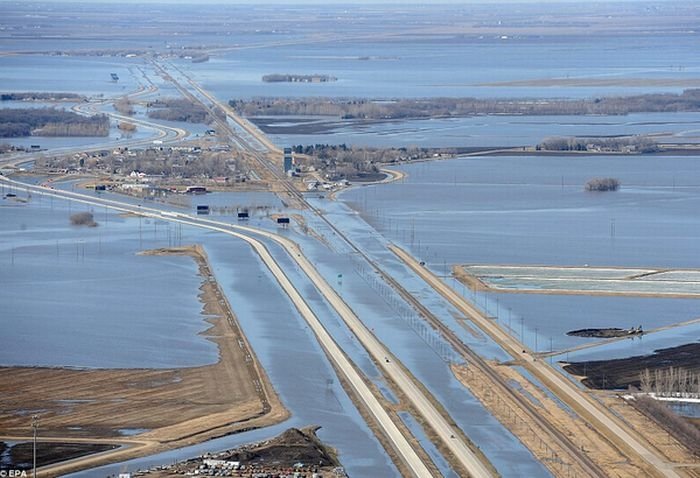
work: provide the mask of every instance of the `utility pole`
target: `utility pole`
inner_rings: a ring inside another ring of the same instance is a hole
[[[549,337],[550,345],[550,364],[554,363],[553,362],[553,337],[551,336]]]
[[[513,335],[512,324],[511,310],[509,306],[508,309],[508,326],[509,332],[511,335],[511,336]]]
[[[37,474],[36,456],[37,456],[36,450],[37,448],[37,437],[38,423],[39,415],[34,414],[36,415],[32,415],[31,422],[33,433],[33,478],[36,478]]]

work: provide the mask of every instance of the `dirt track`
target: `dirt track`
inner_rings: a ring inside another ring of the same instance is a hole
[[[40,437],[59,437],[67,442],[74,438],[107,440],[117,443],[140,443],[135,447],[99,457],[101,462],[109,461],[110,456],[123,458],[197,442],[243,429],[264,426],[281,421],[289,415],[279,401],[241,331],[233,313],[215,281],[209,280],[211,273],[203,250],[197,246],[150,252],[157,254],[182,254],[192,256],[197,262],[203,279],[200,296],[212,327],[202,334],[219,345],[220,361],[213,365],[181,369],[78,370],[55,368],[10,367],[0,368],[0,436],[29,437],[31,432],[28,411],[40,413]],[[119,429],[144,429],[148,431],[131,437],[122,437]]]

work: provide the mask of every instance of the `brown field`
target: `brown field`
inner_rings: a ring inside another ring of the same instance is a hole
[[[460,382],[466,386],[484,406],[522,442],[549,470],[556,477],[586,476],[586,472],[579,467],[573,457],[552,439],[548,433],[531,420],[517,403],[495,391],[490,380],[478,367],[468,366],[452,365],[452,371]],[[588,456],[599,466],[610,472],[610,476],[632,478],[640,476],[644,471],[629,461],[620,452],[579,417],[568,412],[548,394],[525,378],[514,368],[491,361],[487,361],[494,371],[508,381],[512,386],[516,384],[522,391],[523,399],[531,402],[539,415],[544,418],[577,446],[586,451]]]
[[[199,295],[212,327],[203,334],[219,346],[220,361],[212,365],[179,369],[80,370],[55,368],[7,367],[0,369],[0,437],[27,437],[31,435],[30,414],[39,413],[40,437],[51,437],[65,441],[89,441],[133,444],[138,446],[117,450],[112,454],[100,457],[100,462],[120,459],[201,441],[241,430],[263,426],[281,421],[288,416],[241,331],[230,307],[212,276],[203,250],[198,246],[148,252],[152,254],[186,254],[196,259],[203,280]],[[119,429],[147,429],[134,437],[121,437]]]

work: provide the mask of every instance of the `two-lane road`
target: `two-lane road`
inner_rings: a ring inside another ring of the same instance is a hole
[[[550,366],[546,360],[541,360],[519,341],[507,333],[499,326],[446,284],[436,275],[403,250],[393,245],[390,249],[427,283],[468,317],[512,356],[521,362],[525,368],[543,383],[559,398],[578,413],[637,464],[647,469],[650,474],[673,478],[681,478],[672,465],[658,455],[651,445],[644,442],[622,422],[602,405],[591,398]]]

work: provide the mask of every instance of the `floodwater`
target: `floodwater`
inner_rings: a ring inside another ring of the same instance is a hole
[[[248,246],[218,234],[176,227],[162,221],[128,219],[97,210],[98,229],[74,229],[68,225],[68,214],[84,207],[35,198],[27,205],[2,202],[0,240],[0,300],[11,305],[0,317],[3,332],[14,338],[0,353],[1,364],[94,366],[186,366],[216,361],[216,347],[198,333],[206,328],[196,295],[199,282],[193,262],[188,258],[135,256],[140,249],[200,241],[208,252],[216,275],[256,353],[293,417],[287,423],[129,462],[128,469],[169,462],[271,436],[288,426],[321,425],[320,437],[338,450],[351,476],[399,476],[335,378],[334,371],[300,317]],[[453,310],[386,251],[386,237],[404,246],[442,275],[452,263],[493,263],[653,267],[698,267],[700,174],[694,158],[664,157],[476,158],[401,167],[410,176],[400,183],[354,189],[341,196],[345,203],[321,204],[331,218],[472,347],[485,357],[505,360],[506,354],[486,337],[460,326]],[[222,100],[268,96],[428,97],[433,96],[517,97],[583,97],[683,90],[678,87],[505,87],[485,85],[492,82],[557,77],[693,79],[700,70],[695,33],[593,38],[539,37],[516,38],[419,35],[402,38],[282,45],[327,19],[317,17],[307,26],[297,26],[288,31],[252,31],[223,38],[191,35],[141,38],[140,44],[170,47],[186,44],[241,44],[239,49],[214,55],[208,63],[174,62]],[[548,476],[547,470],[454,379],[444,362],[453,358],[444,342],[396,302],[391,292],[373,283],[371,272],[359,270],[347,249],[321,227],[338,255],[306,238],[299,239],[321,271],[361,317],[431,391],[504,476]],[[277,143],[349,143],[392,146],[501,146],[533,144],[553,135],[672,133],[676,139],[698,142],[698,114],[611,117],[484,117],[380,123],[336,127],[327,135],[278,135]],[[567,330],[596,325],[650,328],[698,316],[698,300],[479,294],[474,300],[534,349],[569,347],[586,341],[564,335]],[[117,96],[138,88],[143,70],[161,89],[157,95],[174,96],[176,89],[154,76],[152,69],[139,59],[19,55],[0,57],[0,80],[7,91],[71,91],[93,95]],[[280,250],[270,247],[336,339],[371,380],[384,389],[377,370],[340,321]],[[207,201],[225,217],[242,205],[259,205],[250,224],[273,224],[264,216],[281,205],[269,196],[212,195],[192,199],[185,208]],[[699,335],[694,325],[600,348],[601,354],[630,354],[630,347],[677,343]],[[268,73],[331,74],[339,81],[325,84],[263,84],[261,76]],[[623,188],[614,194],[583,193],[584,182],[594,176],[620,177]],[[78,474],[85,477],[114,474],[123,467],[119,464]],[[86,47],[84,39],[58,39],[52,48]],[[128,46],[124,40],[96,40],[90,48]],[[2,49],[16,49],[25,39],[4,39]],[[446,474],[451,473],[435,449],[432,454]],[[264,12],[284,18],[286,9]],[[110,73],[119,73],[120,81],[111,82]]]
[[[458,118],[413,119],[369,122],[356,121],[350,122],[331,117],[316,120],[323,129],[320,133],[302,134],[295,133],[296,123],[292,118],[286,123],[272,123],[277,129],[269,136],[278,146],[317,144],[342,144],[379,147],[433,147],[438,148],[461,147],[511,147],[535,145],[550,137],[561,136],[587,137],[646,134],[664,134],[663,138],[657,138],[658,142],[671,141],[687,143],[700,143],[700,113],[645,113],[624,115],[530,116],[484,115]],[[266,118],[260,118],[261,125],[266,124]]]
[[[185,61],[177,62],[181,67],[191,72],[222,100],[260,96],[328,96],[390,98],[401,97],[583,97],[637,94],[647,91],[679,91],[683,88],[610,86],[604,87],[510,87],[488,86],[488,83],[544,78],[693,78],[700,66],[694,55],[697,39],[692,35],[667,35],[587,38],[585,42],[577,38],[553,37],[497,39],[449,36],[439,38],[408,37],[392,41],[347,40],[342,42],[283,45],[262,49],[242,49],[211,58],[207,63],[192,64]],[[339,78],[336,82],[314,84],[304,83],[264,83],[261,76],[272,73],[328,74]]]
[[[216,54],[207,63],[195,63],[182,59],[172,59],[173,63],[225,102],[231,99],[264,96],[298,97],[327,96],[379,98],[413,97],[546,98],[586,98],[659,92],[681,92],[684,87],[646,86],[486,86],[491,83],[544,78],[587,78],[624,81],[631,78],[686,80],[696,78],[700,68],[695,52],[697,40],[693,34],[613,37],[604,36],[583,42],[576,38],[557,37],[501,38],[456,37],[432,38],[408,37],[400,40],[372,42],[356,40],[285,45],[275,43],[294,36],[278,32],[271,43],[262,42],[259,48],[243,48]],[[271,134],[272,140],[279,145],[329,143],[400,147],[417,146],[427,147],[518,146],[535,144],[550,136],[583,136],[668,133],[673,141],[700,142],[700,116],[696,113],[656,113],[621,116],[557,116],[551,117],[497,116],[339,124],[331,117],[332,127],[321,134],[298,135],[292,130]],[[41,55],[0,57],[0,81],[6,91],[68,91],[95,96],[117,96],[135,90],[149,80],[160,88],[156,96],[179,96],[173,86],[155,75],[152,67],[139,58],[103,57],[65,57]],[[330,74],[339,78],[337,82],[317,84],[305,83],[265,83],[260,78],[269,73]],[[240,46],[257,40],[229,38]],[[111,81],[111,72],[119,73],[119,82]],[[273,39],[259,31],[257,39]],[[201,134],[201,128],[193,126],[194,134]]]
[[[186,257],[137,255],[138,251],[167,245],[168,227],[165,223],[157,224],[150,220],[125,219],[110,211],[93,210],[98,226],[94,228],[71,226],[69,218],[71,214],[88,210],[86,206],[33,195],[29,203],[18,203],[9,198],[1,200],[0,262],[3,272],[0,278],[0,299],[4,305],[0,320],[3,334],[10,338],[0,352],[1,365],[125,368],[153,367],[160,368],[193,366],[214,363],[219,359],[216,345],[198,334],[209,328],[201,314],[202,306],[197,297],[200,282],[195,261]],[[194,233],[186,230],[184,237],[194,238]],[[27,195],[17,192],[20,198]]]
[[[27,294],[20,295],[28,286],[13,280],[3,291],[18,309],[7,317],[13,336],[22,337],[22,329],[51,330],[51,336],[40,334],[36,350],[22,341],[5,351],[7,356],[24,365],[68,365],[80,367],[119,367],[182,366],[206,363],[201,347],[210,347],[210,361],[217,359],[214,346],[196,333],[205,328],[196,295],[199,282],[193,262],[186,258],[134,256],[136,250],[197,241],[205,246],[216,275],[263,366],[293,415],[287,426],[322,425],[320,437],[339,449],[343,463],[358,476],[395,476],[394,469],[341,388],[314,337],[248,246],[223,235],[172,226],[163,222],[121,218],[107,211],[95,210],[98,228],[74,230],[67,222],[68,214],[86,207],[38,197],[26,204],[3,207],[0,212],[9,216],[4,256],[10,267],[19,268],[35,286],[48,282],[49,291],[34,291],[40,297],[49,297],[33,304]],[[546,470],[451,376],[440,356],[440,346],[422,330],[412,330],[373,289],[364,276],[353,273],[348,257],[339,257],[307,238],[300,238],[323,274],[332,282],[340,269],[346,271],[342,284],[333,283],[374,331],[444,404],[458,423],[506,476],[547,476]],[[268,246],[334,337],[369,378],[385,388],[380,374],[350,333],[290,260],[277,246]],[[231,437],[199,446],[195,450],[216,450],[271,433],[273,430]],[[177,308],[191,327],[172,327],[174,318],[170,307]],[[193,447],[166,455],[183,459],[195,454]],[[130,467],[159,461],[163,455],[128,463]],[[188,270],[190,282],[179,287],[171,282],[183,279],[182,268]],[[92,332],[108,335],[109,345],[93,338]],[[154,275],[137,260],[153,260]],[[50,229],[52,238],[59,237],[58,256],[54,256],[55,239],[45,240]],[[56,299],[80,297],[85,290],[85,303]],[[120,313],[129,314],[129,324],[120,323]],[[261,221],[274,229],[273,222],[263,217],[250,222]],[[169,290],[165,298],[150,289]],[[49,322],[46,309],[58,312]],[[200,362],[185,363],[186,357],[196,357]],[[103,233],[92,241],[86,234]],[[119,466],[83,474],[107,472]],[[445,459],[435,454],[435,460],[443,464]],[[22,321],[9,321],[10,317],[23,317]],[[190,310],[181,306],[189,300]],[[24,223],[24,217],[36,218]]]
[[[96,367],[182,367],[213,363],[219,358],[215,345],[198,334],[207,328],[197,296],[200,282],[194,262],[186,257],[136,256],[138,250],[178,244],[203,243],[212,264],[213,270],[257,356],[293,417],[284,424],[268,430],[231,436],[166,454],[183,460],[205,451],[219,450],[276,433],[286,426],[321,425],[320,438],[339,450],[341,460],[353,476],[398,476],[398,473],[340,385],[320,346],[268,271],[246,243],[223,235],[144,219],[124,218],[107,211],[95,210],[96,228],[76,228],[69,225],[69,214],[87,208],[63,201],[34,197],[27,203],[3,203],[0,213],[4,226],[0,239],[0,258],[3,272],[0,299],[8,306],[0,317],[2,329],[12,338],[0,354],[2,365]],[[79,476],[103,476],[121,468],[122,464],[85,472]],[[131,470],[146,463],[163,464],[161,455],[128,463]],[[373,376],[379,375],[366,358],[356,362]],[[353,355],[362,354],[356,345]],[[25,193],[14,190],[23,200]]]
[[[143,62],[139,59],[96,57],[73,57],[30,55],[0,56],[0,82],[3,86],[3,91],[12,92],[73,92],[90,96],[111,96],[120,95],[137,89],[138,85],[132,73],[135,66]],[[116,73],[119,77],[118,81],[111,80],[111,73]]]
[[[480,157],[409,165],[399,168],[409,176],[400,182],[386,185],[358,187],[342,194],[342,199],[383,235],[409,249],[437,273],[443,273],[450,264],[503,264],[538,265],[696,268],[700,257],[700,220],[695,213],[700,205],[700,171],[695,158],[662,156],[625,157],[602,156],[598,157]],[[647,329],[684,321],[700,316],[700,301],[688,299],[671,299],[480,293],[472,298],[490,313],[499,315],[502,325],[511,328],[516,335],[525,334],[526,343],[541,350],[555,349],[585,343],[586,339],[567,337],[564,332],[579,328],[609,326],[626,327],[642,325]],[[592,193],[583,191],[583,184],[594,176],[617,177],[623,185],[618,192]]]
[[[357,315],[430,392],[440,401],[453,419],[480,448],[503,476],[550,476],[547,471],[515,437],[489,414],[483,407],[453,376],[446,364],[447,360],[459,363],[459,359],[430,328],[425,326],[422,319],[407,316],[405,310],[397,301],[394,290],[375,281],[375,274],[354,256],[340,240],[322,226],[319,219],[307,213],[307,223],[331,243],[331,249],[313,247],[313,239],[299,240],[307,254],[332,287],[350,304]],[[389,270],[401,283],[424,302],[435,314],[458,330],[450,308],[406,272],[394,257],[385,248],[386,242],[364,222],[341,204],[315,199],[314,206],[324,209],[325,215],[367,253]],[[468,344],[487,357],[507,360],[506,354],[485,337],[476,338],[459,329],[456,333]],[[325,324],[332,330],[333,324]]]

